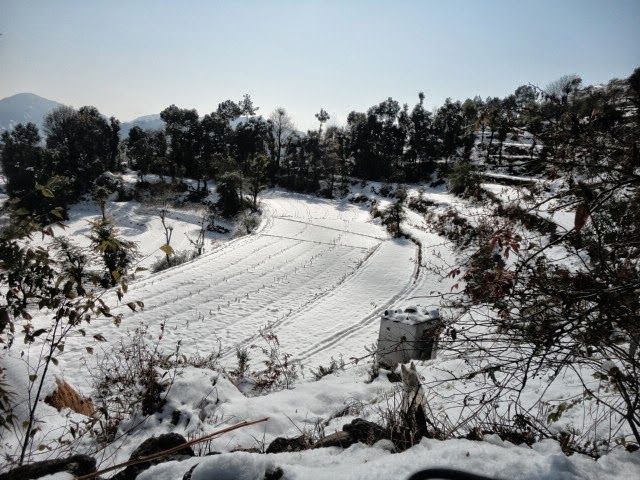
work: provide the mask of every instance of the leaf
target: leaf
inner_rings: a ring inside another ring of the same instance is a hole
[[[90,354],[93,354],[94,351],[92,347],[85,347],[86,351]]]
[[[37,329],[32,335],[33,337],[37,337],[41,335],[42,334],[47,332],[47,329]]]
[[[460,270],[458,269],[453,269],[448,275],[448,277],[453,278],[459,275],[460,274]]]
[[[53,357],[49,357],[50,361],[55,365],[57,366],[59,363],[60,362],[56,359],[58,358]]]
[[[101,342],[105,342],[107,341],[105,337],[101,334],[97,334],[93,336],[94,339]]]
[[[586,223],[590,214],[589,206],[585,204],[582,204],[577,207],[575,215],[574,224],[574,229],[579,233]]]
[[[127,305],[132,311],[136,311],[137,306],[136,303],[132,302],[127,303]]]
[[[97,299],[97,300],[102,306],[105,312],[110,310],[109,308],[104,301],[100,298]]]
[[[137,305],[142,309],[144,309],[144,303],[141,301],[136,301]]]
[[[459,289],[459,284],[457,283],[452,286],[450,291],[453,291],[455,289]]]
[[[54,194],[52,193],[50,189],[43,185],[36,183],[35,188],[38,191],[45,197],[48,198],[54,198]]]
[[[62,214],[59,210],[60,209],[54,209],[50,211],[50,215],[51,214],[56,217],[62,219],[60,220],[64,220],[64,218]]]
[[[174,254],[174,250],[173,249],[170,245],[167,244],[160,247],[161,252],[162,251],[167,255],[172,255]]]
[[[19,216],[26,216],[32,213],[27,209],[23,207],[14,211],[15,214]]]
[[[36,378],[37,380],[37,375],[35,374],[30,374],[29,377],[30,382],[35,382]]]

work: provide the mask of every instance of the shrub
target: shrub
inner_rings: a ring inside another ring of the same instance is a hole
[[[423,214],[427,213],[429,211],[429,207],[435,206],[435,203],[433,201],[426,199],[421,196],[417,197],[412,197],[408,199],[407,205],[410,209]]]
[[[340,370],[344,370],[345,366],[345,362],[341,355],[337,361],[334,357],[331,357],[328,367],[321,366],[323,365],[318,366],[317,370],[310,369],[310,371],[314,377],[316,381],[328,375],[333,374]]]
[[[470,162],[460,162],[455,164],[449,177],[449,191],[457,195],[468,196],[474,196],[478,193],[480,186],[480,177],[476,172],[473,166]]]
[[[369,198],[365,195],[360,193],[354,195],[348,199],[349,202],[354,203],[365,203],[369,201]]]
[[[405,220],[406,216],[401,201],[397,201],[386,207],[382,212],[382,223],[386,226],[389,233],[395,238],[402,236],[401,226],[401,222]]]
[[[252,376],[256,383],[254,389],[258,392],[262,393],[286,388],[287,389],[291,388],[292,384],[298,377],[299,373],[297,364],[291,361],[291,354],[287,353],[281,351],[278,337],[274,332],[268,329],[261,329],[260,336],[263,341],[263,345],[251,345],[250,349],[257,349],[266,357],[263,361],[266,369],[252,372]]]
[[[242,185],[242,178],[240,174],[236,172],[230,172],[221,176],[217,184],[217,190],[219,197],[217,204],[217,206],[220,210],[222,215],[227,218],[235,216],[242,208],[242,204],[243,204],[240,192]]]
[[[101,430],[97,435],[99,440],[106,443],[113,441],[121,423],[132,416],[139,410],[143,415],[150,415],[160,410],[163,405],[163,394],[171,383],[171,376],[159,373],[158,368],[167,371],[174,370],[178,364],[178,351],[168,354],[163,353],[159,347],[164,331],[164,324],[161,324],[161,332],[152,345],[147,341],[148,326],[141,325],[124,338],[109,351],[104,351],[96,367],[91,369],[95,405],[101,415],[98,420]]]
[[[392,190],[393,192],[393,187],[389,184],[383,184],[379,189],[379,194],[382,196],[387,197],[391,196]]]
[[[158,258],[152,265],[151,268],[152,273],[156,273],[167,269],[176,266],[183,264],[191,260],[197,256],[196,253],[197,252],[185,250],[183,251],[177,251],[171,255]]]

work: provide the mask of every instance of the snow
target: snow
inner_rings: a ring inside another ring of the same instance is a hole
[[[506,444],[496,445],[489,442],[476,442],[465,440],[455,440],[443,441],[424,439],[419,444],[404,452],[392,454],[383,442],[370,447],[356,444],[347,449],[326,448],[302,452],[264,455],[240,452],[193,459],[183,462],[172,462],[151,468],[138,477],[139,480],[171,480],[178,478],[195,465],[192,479],[262,479],[266,473],[280,467],[286,480],[330,480],[338,478],[344,480],[404,479],[418,470],[429,468],[451,468],[500,479],[608,480],[637,478],[640,468],[640,455],[613,455],[605,457],[597,462],[581,455],[565,456],[556,442],[548,441],[539,442],[534,449],[524,448]]]
[[[91,325],[92,334],[100,333],[112,342],[128,328],[141,322],[152,326],[166,320],[165,341],[169,346],[180,340],[183,354],[209,353],[221,342],[227,366],[235,360],[235,347],[255,343],[261,328],[268,326],[277,334],[283,351],[291,354],[294,360],[310,367],[327,363],[332,356],[360,356],[366,354],[364,347],[374,342],[381,312],[390,305],[400,302],[421,287],[414,283],[416,247],[411,241],[391,239],[383,228],[373,223],[367,210],[344,201],[336,202],[282,192],[272,191],[262,200],[264,221],[254,234],[224,243],[192,262],[130,283],[125,301],[142,300],[146,306],[143,312],[133,313],[125,306],[112,310],[124,314],[123,327],[119,329],[102,321]],[[63,371],[65,377],[82,378],[85,340],[81,338],[68,343]],[[143,245],[150,249],[164,242],[147,232]],[[129,239],[140,238],[139,230],[133,228],[120,231]],[[158,232],[158,225],[148,225],[156,219],[147,219],[145,231]]]
[[[292,355],[292,360],[303,367],[303,377],[290,389],[259,396],[245,396],[224,372],[187,367],[180,371],[167,395],[164,410],[143,420],[133,433],[96,455],[102,468],[127,460],[132,451],[149,436],[174,431],[194,439],[240,421],[269,417],[267,422],[236,430],[195,448],[198,453],[223,452],[217,455],[158,465],[141,474],[140,480],[180,478],[196,464],[192,479],[219,478],[263,478],[266,471],[281,467],[287,479],[348,479],[405,478],[420,468],[449,467],[500,478],[527,479],[595,479],[640,478],[640,451],[632,454],[617,450],[596,461],[581,455],[564,456],[557,442],[544,440],[531,448],[512,444],[492,435],[481,442],[458,439],[443,441],[426,439],[406,452],[392,454],[387,441],[370,447],[358,443],[347,449],[326,448],[294,453],[268,455],[231,451],[238,448],[265,447],[278,436],[291,437],[321,429],[328,436],[358,416],[379,422],[386,407],[399,404],[400,386],[389,381],[386,370],[370,382],[367,347],[377,340],[380,319],[386,309],[437,307],[441,294],[449,293],[454,282],[435,273],[455,263],[456,255],[452,244],[429,230],[422,215],[408,210],[404,227],[422,246],[422,265],[417,265],[418,247],[409,240],[391,238],[380,224],[372,219],[366,206],[269,189],[261,196],[262,222],[253,234],[229,240],[213,233],[208,237],[206,253],[193,261],[156,274],[146,273],[131,281],[124,302],[143,300],[145,310],[133,313],[123,303],[112,311],[125,315],[120,329],[102,318],[87,325],[87,336],[69,338],[50,376],[60,375],[85,394],[91,394],[91,372],[102,355],[141,323],[149,326],[149,341],[155,341],[165,323],[161,348],[172,353],[178,343],[184,356],[206,355],[220,349],[222,366],[228,370],[236,366],[235,347],[260,344],[260,329],[267,326],[279,337],[281,351]],[[139,203],[109,203],[108,213],[116,218],[124,237],[139,242],[144,265],[149,266],[164,240],[160,219]],[[559,401],[581,388],[576,378],[569,375],[560,379],[533,378],[520,398],[525,406],[544,396],[547,401]],[[441,355],[436,359],[417,364],[421,376],[435,383],[469,369],[465,359]],[[7,360],[10,383],[24,393],[26,364],[40,348],[36,345],[12,349]],[[186,237],[197,229],[197,215],[193,211],[174,209],[169,216],[174,228],[175,249],[190,248]],[[86,245],[87,219],[100,214],[93,205],[86,203],[73,207],[66,234]],[[36,434],[37,443],[51,441],[76,415],[68,412],[63,416],[44,404],[39,407],[39,418],[46,420],[51,431]],[[455,417],[459,407],[446,404],[448,384],[442,381],[429,394],[435,415]],[[442,206],[455,205],[471,217],[481,209],[437,189],[424,195]],[[340,356],[347,361],[344,369],[314,382],[309,370]],[[85,349],[92,335],[103,334],[109,341],[90,356]],[[578,424],[577,412],[567,411],[556,428]],[[250,350],[252,369],[261,367],[260,353]],[[513,187],[491,187],[510,198]],[[477,384],[466,382],[458,392],[472,392]],[[136,417],[123,425],[122,430],[142,420]],[[181,412],[176,426],[170,422],[175,411]],[[46,323],[43,314],[34,321]],[[44,390],[54,388],[52,379]],[[80,441],[78,449],[90,448]]]

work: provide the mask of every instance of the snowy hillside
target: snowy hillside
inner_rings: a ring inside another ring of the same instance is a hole
[[[220,339],[227,364],[234,362],[235,348],[255,341],[261,328],[268,326],[278,335],[283,349],[306,367],[315,367],[341,355],[345,358],[366,355],[365,347],[376,341],[379,316],[390,304],[403,303],[427,290],[447,290],[451,286],[416,270],[417,247],[408,240],[392,239],[380,225],[374,222],[365,207],[277,191],[270,191],[262,198],[263,222],[253,234],[225,243],[209,246],[203,256],[187,264],[153,275],[142,273],[143,279],[131,282],[125,303],[134,299],[144,301],[145,311],[134,313],[124,306],[113,311],[125,313],[122,330],[97,324],[91,326],[111,340],[139,321],[152,326],[167,321],[166,344],[175,344],[179,339],[188,354],[198,349],[203,354],[215,348]],[[121,220],[121,234],[143,246],[144,267],[163,253],[158,250],[163,241],[158,218],[144,219],[126,204],[113,203],[109,212]],[[66,348],[63,374],[75,378],[82,378],[81,356],[83,349],[81,339],[77,349]],[[75,209],[66,234],[76,237],[88,232],[87,218]],[[186,248],[190,224],[170,220],[176,229],[176,250]]]
[[[42,403],[38,414],[49,426],[35,434],[35,445],[49,445],[62,431],[76,452],[92,453],[103,468],[126,461],[135,447],[150,436],[174,431],[194,439],[243,420],[269,417],[268,422],[240,429],[213,440],[196,452],[225,452],[217,456],[161,464],[144,472],[139,479],[174,479],[196,466],[192,478],[264,478],[265,473],[280,468],[287,479],[364,478],[404,478],[421,467],[450,467],[500,478],[618,479],[640,476],[640,455],[617,451],[597,461],[581,455],[565,456],[557,442],[549,440],[527,447],[486,434],[483,441],[426,439],[407,451],[396,454],[390,442],[380,441],[370,448],[359,443],[345,450],[335,447],[293,453],[267,454],[231,451],[239,449],[265,449],[276,437],[329,436],[357,417],[379,422],[398,407],[402,396],[399,384],[391,382],[385,369],[371,382],[371,359],[366,348],[377,340],[380,316],[386,308],[411,304],[438,305],[440,295],[451,292],[453,280],[433,273],[455,262],[455,245],[431,231],[426,217],[408,209],[404,227],[422,246],[422,263],[417,266],[418,248],[413,241],[392,238],[369,210],[369,205],[270,190],[261,196],[262,222],[252,234],[229,240],[210,235],[203,255],[190,262],[156,274],[144,273],[131,283],[122,304],[111,311],[125,315],[119,329],[107,319],[96,320],[85,327],[85,335],[69,338],[45,389],[50,393],[54,388],[54,375],[63,378],[84,394],[94,395],[96,374],[104,368],[104,361],[130,339],[143,338],[167,353],[176,352],[188,359],[219,355],[217,370],[184,366],[173,379],[161,411],[146,417],[137,416],[120,424],[120,431],[134,429],[108,446],[98,448],[90,438],[72,439],[69,427],[83,418],[75,414],[59,415],[54,408]],[[259,331],[267,326],[278,338],[280,352],[287,354],[300,373],[290,388],[256,397],[241,394],[242,382],[226,373],[237,367],[236,348],[247,347],[252,369],[260,369],[265,356],[258,347],[265,345]],[[146,266],[158,255],[163,235],[158,217],[136,203],[109,202],[107,212],[117,218],[124,238],[138,241]],[[452,387],[445,382],[447,376],[464,372],[468,361],[449,353],[418,365],[419,372],[434,389],[427,394],[435,420],[455,417],[457,409],[446,402]],[[580,388],[573,377],[556,382],[543,378],[531,382],[521,396],[524,404],[543,395],[546,400],[559,399]],[[483,208],[435,188],[420,193],[441,212],[454,205],[471,220]],[[11,350],[9,381],[26,389],[25,370],[41,346],[37,343]],[[176,232],[176,249],[189,247],[186,237],[196,230],[197,214],[175,210],[168,217]],[[87,221],[98,214],[96,207],[85,204],[73,207],[66,234],[81,241],[87,231]],[[313,371],[341,357],[345,365],[316,382]],[[512,187],[484,183],[484,188],[505,199],[514,194]],[[375,198],[382,208],[389,200],[371,192],[381,188],[377,183],[353,192]],[[132,312],[125,304],[138,299],[144,303],[143,311]],[[36,328],[49,323],[45,314],[34,319]],[[475,383],[467,381],[464,390],[473,391]],[[115,294],[106,301],[112,305],[118,304]],[[135,337],[141,324],[144,337]],[[409,189],[410,195],[419,195],[417,188]],[[91,338],[107,338],[106,344]],[[65,473],[56,478],[72,478]]]
[[[0,100],[0,133],[5,130],[11,130],[16,124],[32,122],[41,130],[44,117],[51,111],[64,104],[30,93],[20,93]],[[152,130],[164,128],[164,124],[159,114],[151,114],[136,118],[130,121],[121,123],[120,137],[123,139],[127,137],[129,130],[135,126]]]
[[[52,110],[62,105],[62,104],[39,96],[31,93],[21,93],[0,100],[0,133],[5,130],[10,130],[17,124],[30,122],[34,123],[41,129],[44,117]]]
[[[156,130],[164,128],[164,123],[161,118],[159,114],[151,114],[139,117],[138,117],[130,121],[121,123],[120,137],[123,139],[127,138],[129,132],[134,126],[138,126],[143,129],[148,130]]]

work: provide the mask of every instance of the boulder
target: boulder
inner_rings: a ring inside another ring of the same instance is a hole
[[[43,476],[63,472],[67,472],[75,476],[80,476],[96,472],[96,460],[88,455],[75,455],[65,459],[48,460],[21,466],[0,475],[0,480],[29,480],[39,478]]]
[[[298,436],[300,437],[289,438],[279,437],[272,441],[268,448],[267,447],[266,453],[271,453],[294,452],[300,451],[308,449],[310,445],[306,436]]]
[[[356,418],[351,423],[343,425],[343,431],[348,433],[354,442],[359,442],[371,445],[384,438],[387,437],[385,429],[379,425],[360,418]]]
[[[186,439],[182,435],[175,433],[167,433],[159,436],[149,438],[139,445],[130,456],[129,461],[135,460],[160,452],[165,451],[186,443]],[[138,464],[129,466],[125,469],[112,477],[113,480],[133,480],[143,471],[154,465],[168,461],[183,460],[193,457],[195,454],[190,446],[188,446],[171,454]]]

